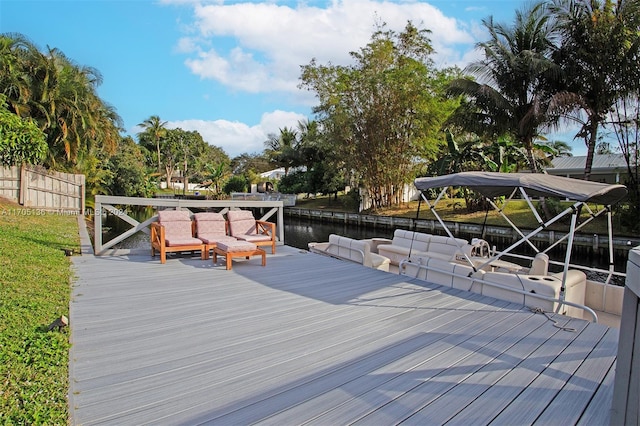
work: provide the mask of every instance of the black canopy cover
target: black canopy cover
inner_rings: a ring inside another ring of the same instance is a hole
[[[528,195],[533,196],[555,197],[584,202],[592,202],[607,205],[614,204],[626,196],[627,190],[624,185],[616,184],[607,184],[544,174],[522,173],[476,172],[462,172],[443,176],[417,178],[414,182],[417,189],[421,191],[433,188],[454,187],[463,186],[468,187],[485,196],[491,198],[501,196],[509,196],[515,188],[521,187],[525,189]]]

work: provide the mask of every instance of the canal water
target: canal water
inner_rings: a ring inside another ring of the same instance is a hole
[[[381,229],[375,229],[368,227],[359,227],[351,225],[313,221],[306,219],[299,219],[288,217],[285,220],[285,244],[294,247],[307,250],[309,242],[327,242],[330,234],[336,234],[347,237],[357,239],[364,239],[377,237],[391,239],[393,236],[393,230]]]

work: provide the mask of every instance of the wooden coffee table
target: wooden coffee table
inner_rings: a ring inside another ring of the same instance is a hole
[[[238,241],[236,242],[218,243],[213,250],[213,264],[217,263],[217,255],[224,256],[226,260],[226,270],[232,270],[232,259],[235,257],[244,257],[248,260],[251,256],[262,255],[262,266],[266,266],[266,254],[265,250],[258,248],[255,244],[247,242]]]

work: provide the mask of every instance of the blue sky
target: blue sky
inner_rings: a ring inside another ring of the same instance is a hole
[[[389,1],[367,0],[247,1],[135,0],[0,0],[0,33],[22,33],[43,50],[48,46],[59,49],[77,64],[96,68],[103,75],[103,83],[97,91],[103,100],[115,107],[124,122],[125,132],[133,136],[140,130],[136,125],[154,114],[168,122],[168,126],[199,131],[208,143],[221,147],[231,156],[262,151],[268,134],[285,127],[295,127],[298,121],[311,118],[311,109],[315,102],[312,94],[297,88],[301,65],[307,65],[313,57],[320,63],[349,64],[349,51],[357,50],[368,42],[376,19],[386,22],[391,29],[401,31],[408,20],[421,27],[430,29],[436,64],[464,66],[479,56],[474,50],[475,42],[487,40],[480,21],[491,15],[497,21],[511,23],[515,11],[527,2],[520,0],[476,0]],[[581,152],[580,143],[573,143],[575,155]]]

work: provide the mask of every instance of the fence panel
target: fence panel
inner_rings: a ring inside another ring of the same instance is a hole
[[[20,190],[20,171],[18,167],[0,167],[0,196],[17,202],[19,198]]]
[[[84,214],[85,196],[85,176],[81,174],[73,174],[49,171],[43,168],[28,166],[19,167],[14,166],[10,167],[0,168],[0,196],[10,199],[26,207],[51,211],[73,212]]]

